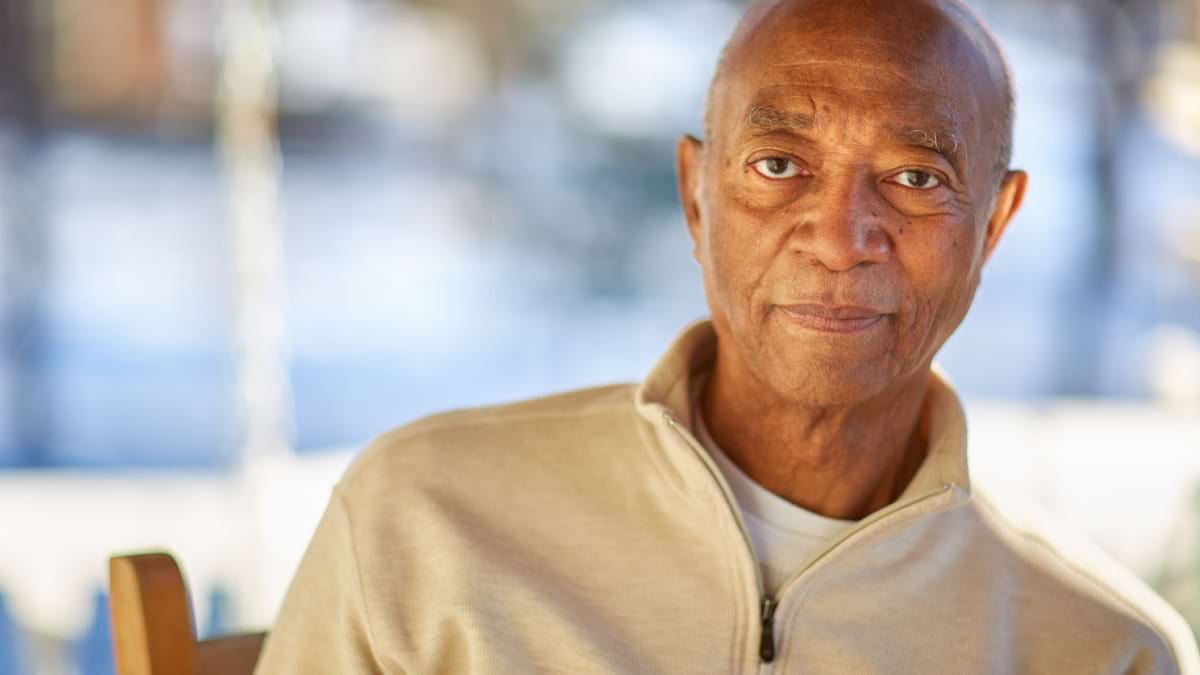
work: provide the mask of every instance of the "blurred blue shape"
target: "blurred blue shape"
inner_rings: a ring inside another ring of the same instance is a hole
[[[22,668],[22,645],[20,639],[20,632],[7,607],[7,601],[4,595],[0,593],[0,675],[19,675],[25,672]]]
[[[200,637],[202,639],[209,639],[229,633],[231,628],[232,604],[232,597],[228,590],[222,587],[217,587],[210,593],[210,607],[207,621]]]
[[[98,592],[94,595],[92,624],[74,647],[75,665],[83,675],[114,675],[114,670],[108,596],[103,592]]]

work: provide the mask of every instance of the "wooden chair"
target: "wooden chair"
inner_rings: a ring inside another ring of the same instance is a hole
[[[250,633],[197,642],[186,585],[179,567],[173,557],[165,552],[112,557],[109,563],[111,620],[116,675],[252,675],[266,633]]]

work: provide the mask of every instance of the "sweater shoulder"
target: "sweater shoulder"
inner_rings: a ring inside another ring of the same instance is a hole
[[[352,495],[367,483],[375,482],[382,476],[395,475],[397,471],[418,472],[433,465],[453,465],[460,469],[469,467],[471,454],[535,450],[551,445],[557,448],[578,445],[582,441],[618,432],[635,412],[633,401],[634,384],[614,384],[557,393],[541,397],[486,406],[449,410],[420,418],[379,435],[354,460],[338,484],[345,494]]]
[[[1173,662],[1181,673],[1200,673],[1200,658],[1192,631],[1180,614],[1136,575],[1100,548],[1028,498],[1006,492],[976,489],[971,490],[975,512],[1000,545],[1019,561],[1016,567],[1026,570],[1021,579],[1028,593],[1047,603],[1068,602],[1081,608],[1080,619],[1096,623],[1095,629],[1142,634],[1149,646],[1165,660]]]

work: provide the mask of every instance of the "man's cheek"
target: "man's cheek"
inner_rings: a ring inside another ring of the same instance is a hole
[[[924,277],[923,282],[911,288],[911,310],[910,319],[904,327],[905,333],[900,336],[901,342],[905,351],[916,355],[919,359],[923,359],[932,346],[942,340],[944,336],[938,334],[959,303],[959,292],[949,277]]]
[[[712,253],[716,269],[722,280],[723,285],[743,289],[753,285],[755,279],[760,276],[763,237],[755,237],[756,229],[753,225],[742,222],[729,222],[723,230],[714,240]]]
[[[706,287],[722,313],[737,325],[743,323],[741,319],[749,310],[749,284],[742,278],[746,271],[736,252],[729,249],[728,245],[715,245],[713,249]]]
[[[955,270],[956,274],[942,279],[943,283],[929,290],[929,297],[925,303],[927,307],[925,311],[927,325],[924,329],[924,337],[923,356],[931,356],[952,334],[964,317],[969,306],[972,294],[964,275],[966,270]]]

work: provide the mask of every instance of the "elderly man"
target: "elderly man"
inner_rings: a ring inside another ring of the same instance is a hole
[[[1008,170],[1013,104],[1006,66],[990,35],[967,9],[951,0],[773,0],[754,4],[727,46],[712,87],[704,141],[684,137],[677,150],[680,193],[713,320],[688,328],[639,386],[609,386],[503,406],[435,415],[382,436],[362,455],[339,483],[266,644],[258,672],[332,674],[577,673],[1198,673],[1195,640],[1181,618],[1136,579],[1083,542],[1024,519],[973,489],[968,479],[963,412],[949,384],[931,368],[933,356],[965,316],[985,263],[1022,199],[1027,175]]]

